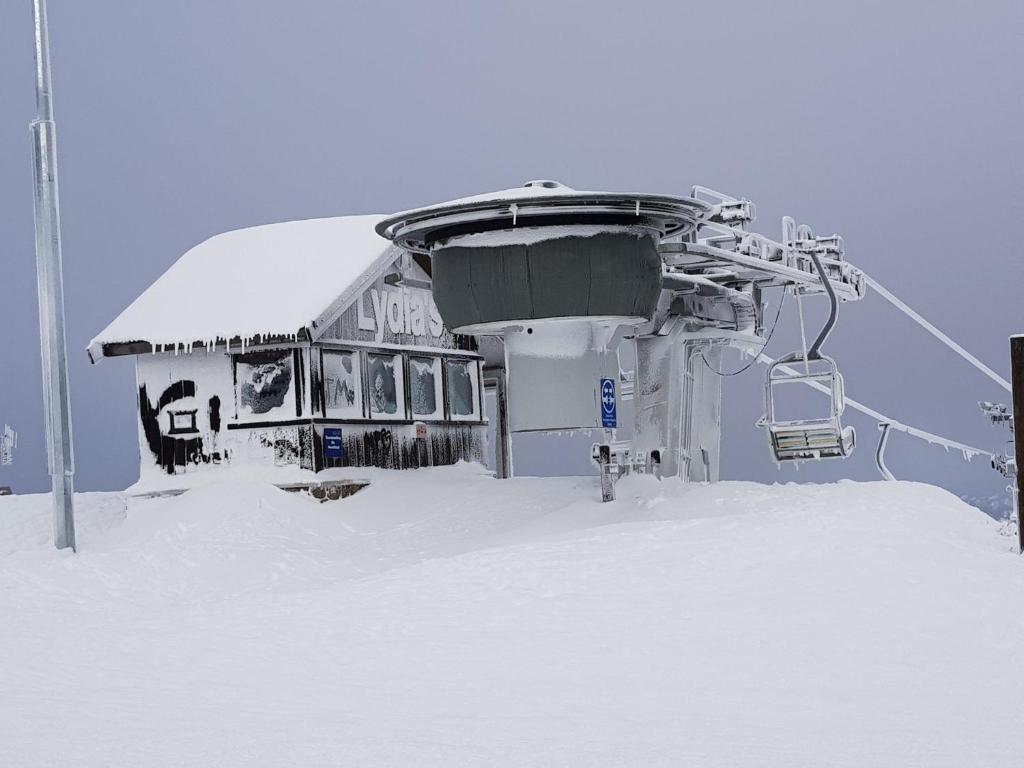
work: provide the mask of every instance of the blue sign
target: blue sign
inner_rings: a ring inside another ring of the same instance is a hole
[[[615,383],[613,379],[607,378],[601,378],[601,417],[602,427],[607,428],[615,428],[617,425],[617,411],[616,404]]]
[[[343,459],[345,455],[341,428],[324,428],[324,457],[330,459]]]

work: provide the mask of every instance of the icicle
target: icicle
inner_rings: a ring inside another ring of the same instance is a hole
[[[513,226],[516,226],[517,223],[518,205],[513,202],[510,206],[510,210],[512,214],[513,220]]]

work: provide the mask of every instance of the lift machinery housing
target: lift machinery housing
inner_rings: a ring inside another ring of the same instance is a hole
[[[449,328],[475,337],[493,351],[492,367],[500,368],[507,386],[508,432],[604,430],[605,438],[594,445],[593,456],[601,467],[605,499],[614,497],[613,478],[627,472],[643,472],[695,481],[717,481],[719,469],[722,349],[732,346],[756,356],[765,348],[764,296],[770,289],[828,297],[829,320],[811,345],[770,365],[766,381],[764,427],[777,462],[848,457],[856,441],[852,428],[841,425],[844,400],[842,375],[821,348],[836,320],[840,302],[862,299],[866,287],[862,272],[845,260],[841,236],[815,237],[810,228],[785,217],[780,241],[747,230],[755,217],[754,204],[697,186],[686,196],[577,191],[555,181],[532,181],[521,187],[457,200],[396,214],[379,223],[378,232],[411,252],[429,258],[435,303]],[[777,406],[781,387],[809,379],[822,383],[830,396],[826,415],[780,419]],[[634,401],[631,439],[616,440],[619,401]],[[619,357],[626,344],[633,346],[634,372],[622,372]]]

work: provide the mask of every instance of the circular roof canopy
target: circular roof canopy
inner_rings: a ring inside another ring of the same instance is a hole
[[[429,253],[435,244],[455,236],[515,228],[578,225],[626,226],[647,228],[662,238],[688,232],[710,210],[707,204],[693,198],[661,195],[579,191],[555,181],[528,181],[524,186],[460,199],[395,214],[384,219],[376,227],[377,233],[410,251]]]

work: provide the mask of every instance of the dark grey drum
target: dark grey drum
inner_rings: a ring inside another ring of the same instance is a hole
[[[572,235],[536,242],[504,244],[490,246],[454,245],[433,250],[433,294],[440,313],[450,327],[460,330],[488,324],[553,318],[586,317],[649,318],[654,310],[662,287],[661,261],[652,235],[630,229],[599,232],[588,236]]]

